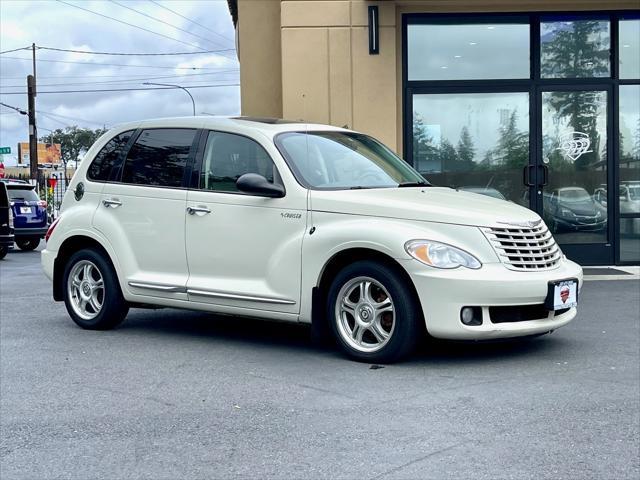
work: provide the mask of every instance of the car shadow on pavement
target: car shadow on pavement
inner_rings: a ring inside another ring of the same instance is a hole
[[[118,329],[121,333],[132,332],[148,333],[154,335],[161,335],[165,334],[190,340],[232,343],[239,347],[262,348],[270,348],[293,354],[327,354],[333,356],[342,356],[337,346],[331,342],[320,345],[311,340],[311,326],[251,318],[217,315],[204,312],[184,311],[169,309],[148,310],[132,309],[126,321]],[[426,363],[433,364],[445,364],[500,360],[529,355],[549,355],[563,350],[569,341],[557,335],[544,335],[537,337],[488,342],[456,342],[426,338],[420,342],[414,354],[403,362],[410,364]]]

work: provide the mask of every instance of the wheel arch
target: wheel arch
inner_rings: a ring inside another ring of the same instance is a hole
[[[402,277],[418,305],[420,305],[419,298],[415,286],[408,273],[397,260],[387,254],[375,249],[364,247],[351,247],[338,252],[328,259],[321,271],[317,282],[312,291],[312,311],[311,318],[312,328],[317,331],[326,331],[329,325],[328,320],[325,315],[325,309],[328,290],[333,280],[340,271],[347,266],[355,262],[365,260],[377,262],[387,266],[392,269]]]
[[[54,262],[53,275],[53,297],[55,301],[64,301],[62,280],[66,264],[72,255],[77,252],[84,249],[91,248],[96,250],[103,254],[105,258],[115,270],[114,264],[106,248],[96,239],[85,235],[75,235],[66,239],[60,246]]]

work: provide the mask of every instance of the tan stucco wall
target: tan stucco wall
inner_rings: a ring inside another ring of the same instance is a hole
[[[282,93],[280,15],[280,0],[238,0],[238,22],[237,27],[239,60],[240,58],[241,108],[242,114],[257,116],[282,117]]]
[[[640,8],[640,0],[384,0],[376,1],[354,0],[238,0],[242,114],[283,117],[345,126],[368,133],[380,139],[397,152],[402,152],[402,69],[401,20],[403,14],[417,12],[475,12],[615,10]],[[380,55],[368,55],[367,9],[368,5],[378,5],[380,16]]]

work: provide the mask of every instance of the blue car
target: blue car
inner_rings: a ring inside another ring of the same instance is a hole
[[[26,182],[13,180],[5,181],[3,180],[6,186],[9,196],[10,204],[13,214],[15,242],[21,250],[29,251],[37,248],[41,240],[47,232],[48,228],[47,203],[39,198],[34,186]]]

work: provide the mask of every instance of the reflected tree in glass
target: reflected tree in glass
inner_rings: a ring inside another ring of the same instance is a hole
[[[610,68],[610,45],[609,22],[601,20],[581,20],[575,21],[543,22],[541,26],[541,77],[546,78],[570,78],[603,77],[609,76]]]

